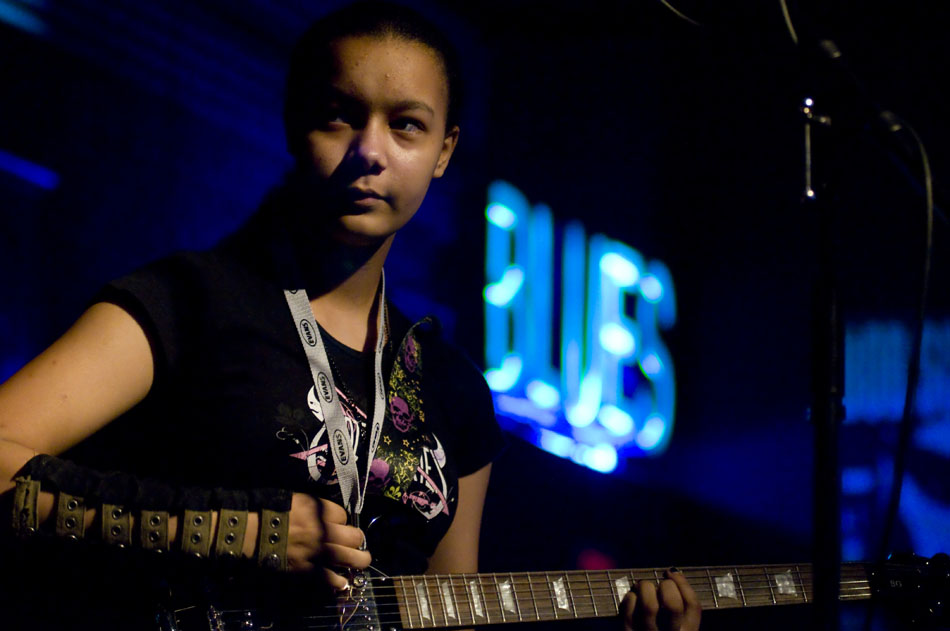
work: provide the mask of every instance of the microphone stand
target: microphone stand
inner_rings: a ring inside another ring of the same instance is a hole
[[[837,286],[837,272],[835,264],[834,229],[835,205],[828,179],[833,145],[832,118],[823,102],[807,96],[801,104],[804,127],[804,171],[805,187],[802,197],[802,208],[813,224],[815,233],[812,305],[812,402],[810,414],[814,432],[814,513],[813,518],[814,540],[814,599],[815,629],[819,631],[834,631],[838,628],[839,616],[838,600],[839,592],[841,545],[840,540],[840,473],[838,459],[838,430],[843,417],[844,372],[843,335]]]
[[[807,95],[800,104],[804,135],[804,190],[802,196],[802,209],[813,229],[812,251],[811,360],[812,368],[810,417],[813,427],[814,468],[813,473],[813,582],[814,628],[818,631],[835,631],[840,627],[839,607],[841,548],[839,429],[844,418],[844,336],[838,288],[838,271],[836,263],[836,233],[839,202],[836,196],[834,170],[838,168],[837,152],[842,145],[842,139],[854,131],[854,118],[849,110],[848,96],[842,93],[839,79],[829,61],[837,50],[831,40],[808,38],[800,44]]]

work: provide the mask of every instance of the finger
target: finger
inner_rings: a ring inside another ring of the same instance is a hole
[[[620,604],[619,612],[623,625],[624,631],[634,631],[634,615],[636,610],[637,596],[633,591],[629,591],[624,597]]]
[[[658,631],[657,617],[659,610],[659,604],[656,585],[653,581],[647,580],[642,580],[637,582],[636,588],[638,599],[634,620],[636,628],[646,631]]]
[[[348,520],[348,515],[345,509],[340,505],[320,497],[318,504],[319,515],[324,522],[330,523],[345,524]]]
[[[680,592],[678,584],[669,579],[665,579],[660,584],[658,591],[658,598],[661,612],[660,617],[669,623],[668,628],[674,631],[679,631],[683,622],[684,614],[684,604]]]
[[[352,526],[335,523],[325,523],[324,543],[333,543],[350,547],[356,549],[360,548],[365,540],[365,536],[361,530]]]
[[[702,610],[702,606],[700,601],[694,590],[684,575],[677,571],[670,570],[667,574],[668,578],[677,584],[685,607],[682,625],[684,629],[698,629],[700,624]]]
[[[315,566],[309,559],[305,550],[296,553],[289,545],[288,549],[287,562],[287,569],[292,572],[309,572],[313,570]]]
[[[372,561],[372,555],[367,551],[361,551],[348,546],[344,546],[330,543],[325,545],[322,552],[321,557],[324,563],[329,566],[346,567],[361,569],[368,567]]]
[[[324,573],[326,581],[334,590],[344,590],[349,588],[349,583],[347,578],[327,568],[324,568]]]

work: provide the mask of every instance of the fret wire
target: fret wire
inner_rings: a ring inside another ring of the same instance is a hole
[[[531,596],[531,601],[534,609],[535,615],[535,620],[541,620],[537,599],[534,588],[533,582],[531,579],[530,573],[527,576],[527,581],[529,589]]]
[[[513,597],[518,618],[519,621],[524,621],[521,613],[520,600],[517,593],[515,583],[514,575],[509,571],[508,576],[511,583],[511,589]]]
[[[451,574],[445,576],[448,580],[448,587],[447,589],[448,593],[446,597],[450,600],[451,609],[454,613],[454,622],[457,624],[461,623],[462,619],[460,613],[460,607],[456,597],[453,582],[453,578]],[[443,594],[445,595],[445,590],[443,590]]]
[[[443,575],[437,575],[435,577],[436,585],[436,589],[441,603],[443,607],[443,617],[447,627],[449,624],[449,611],[453,611],[452,604],[447,601],[443,589],[442,581]]]
[[[717,598],[711,573],[707,567],[706,571],[706,575],[709,582],[710,590],[713,599],[714,607],[719,608],[718,598]]]
[[[738,568],[733,567],[733,571],[735,572],[736,578],[736,582],[739,588],[739,592],[742,597],[743,606],[748,606],[746,598],[741,579],[739,577],[738,572]]]
[[[427,602],[430,615],[431,626],[436,626],[438,623],[436,608],[437,601],[433,599],[429,583],[429,575],[422,575],[423,583],[423,589]]]
[[[459,601],[457,593],[456,580],[462,580],[462,575],[454,574],[447,575],[449,586],[449,596],[453,601],[455,609],[455,617],[457,622],[461,623],[463,619],[461,610],[462,606]]]
[[[491,616],[488,611],[488,599],[485,595],[485,587],[482,581],[482,576],[480,573],[478,576],[478,589],[482,594],[482,605],[485,609],[485,620],[491,625]]]
[[[573,592],[573,589],[571,585],[569,576],[566,575],[562,578],[564,579],[570,604],[573,616],[576,619],[578,616],[576,605]]]
[[[543,596],[539,603],[545,608],[544,610],[547,615],[547,620],[557,620],[557,612],[553,597],[553,591],[547,572],[538,572],[536,578],[540,581],[543,588]]]
[[[776,596],[773,588],[772,581],[769,576],[768,569],[763,566],[763,573],[764,571],[766,581],[768,584],[769,589],[772,601],[773,604],[777,604]]]
[[[595,617],[599,616],[597,608],[597,604],[591,583],[591,578],[589,573],[585,573],[586,583],[587,581],[588,591],[590,592],[592,605],[593,607]]]
[[[496,599],[503,622],[507,622],[506,610],[503,604],[503,600],[499,586],[498,579],[498,575],[493,573],[493,586]]]
[[[440,580],[443,576],[438,574],[433,576],[435,595],[434,601],[441,609],[444,626],[449,626],[450,623],[446,609],[444,597],[442,595],[441,584]]]
[[[463,574],[463,590],[468,602],[470,615],[472,620],[472,625],[476,625],[475,614],[475,607],[470,590],[470,586],[472,581],[469,574]]]
[[[399,579],[403,590],[404,599],[407,605],[408,626],[413,629],[414,627],[412,620],[411,610],[408,606],[409,601],[407,592],[406,587],[406,581],[412,579]]]
[[[554,619],[558,619],[558,607],[555,596],[555,591],[554,591],[549,572],[544,573],[548,591],[552,602],[552,608]]]
[[[604,573],[606,577],[609,590],[614,603],[614,607],[619,613],[619,607],[622,597],[617,593],[615,581],[616,579],[612,576],[610,571],[605,570]],[[628,578],[628,582],[632,579]]]

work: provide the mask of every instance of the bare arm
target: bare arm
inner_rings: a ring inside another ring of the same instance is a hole
[[[98,303],[89,308],[69,330],[46,350],[0,386],[0,492],[11,489],[13,474],[37,453],[57,454],[85,439],[142,400],[150,389],[153,378],[153,362],[150,346],[142,329],[126,311],[112,304]]]
[[[0,494],[14,488],[13,475],[36,454],[56,455],[85,439],[134,406],[146,396],[153,382],[153,360],[150,346],[142,328],[126,311],[107,302],[91,306],[66,333],[0,387]],[[357,551],[363,536],[354,528],[345,525],[345,512],[331,503],[296,493],[291,507],[289,559],[291,569],[306,571],[314,568],[312,560],[322,553],[328,565],[363,567],[369,563],[369,553]],[[254,556],[259,526],[257,513],[249,513],[243,555]],[[43,492],[39,496],[38,511],[40,523],[50,518],[54,503],[54,494]],[[169,518],[169,537],[173,542],[177,535],[178,517]],[[327,571],[330,584],[339,587],[345,583],[344,579]],[[87,527],[95,520],[95,508],[88,508],[84,516]],[[217,512],[212,513],[212,532],[216,532]]]
[[[477,471],[459,479],[459,501],[455,517],[449,529],[429,561],[428,573],[455,573],[478,572],[479,535],[483,508],[492,466],[488,464]]]

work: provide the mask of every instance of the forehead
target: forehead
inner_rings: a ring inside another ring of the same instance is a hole
[[[416,100],[428,104],[434,111],[445,113],[448,105],[448,87],[444,65],[438,54],[426,45],[415,41],[389,36],[352,36],[333,41],[330,51],[333,56],[333,71],[330,79],[334,88],[355,97],[394,101]]]

